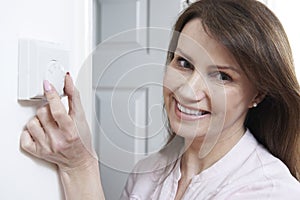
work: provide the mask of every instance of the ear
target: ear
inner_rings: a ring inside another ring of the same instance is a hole
[[[263,101],[266,95],[265,93],[258,92],[251,102],[250,103],[249,108],[257,107],[259,104],[260,103]]]

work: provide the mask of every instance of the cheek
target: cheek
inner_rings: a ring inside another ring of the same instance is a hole
[[[163,83],[164,89],[164,93],[165,95],[165,91],[173,92],[179,88],[180,86],[186,82],[186,78],[177,70],[170,66],[167,66],[167,69],[164,76]]]
[[[224,95],[220,95],[218,100],[217,98],[216,103],[217,101],[215,108],[218,109],[218,119],[219,123],[221,121],[225,128],[233,126],[235,124],[239,125],[242,124],[245,119],[248,109],[248,101],[249,97],[242,91],[237,89],[231,89],[233,90],[227,89],[224,93]]]
[[[243,85],[228,91],[227,100],[228,108],[230,105],[231,109],[237,110],[239,112],[247,112],[249,108],[249,106],[252,100],[255,95],[255,93],[251,87],[252,86],[247,87],[249,86],[246,87]]]
[[[244,89],[234,87],[230,87],[218,85],[219,86],[213,86],[209,88],[210,98],[212,111],[218,113],[223,113],[225,114],[232,110],[243,110],[243,111],[248,109],[248,105],[250,101],[251,97],[252,96],[248,94],[247,89],[243,90]]]
[[[211,111],[214,113],[225,113],[226,111],[228,100],[228,93],[223,85],[218,85],[208,84],[209,97],[210,101]]]

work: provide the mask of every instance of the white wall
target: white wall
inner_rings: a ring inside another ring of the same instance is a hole
[[[290,0],[260,0],[265,3],[266,3],[269,8],[274,12],[279,19],[283,25],[288,36],[290,44],[292,49],[298,81],[300,81],[300,28],[299,24],[300,14],[299,10],[300,6],[300,1]]]
[[[54,166],[25,155],[19,148],[19,138],[24,124],[34,115],[36,106],[25,103],[21,103],[17,101],[18,67],[18,38],[28,37],[35,39],[57,42],[70,50],[71,54],[71,75],[76,76],[87,53],[89,43],[85,41],[88,35],[86,26],[88,25],[85,11],[88,0],[27,0],[0,0],[0,67],[2,70],[0,74],[0,89],[1,93],[0,108],[0,127],[1,131],[0,142],[0,156],[1,160],[0,169],[0,200],[7,200],[25,199],[36,200],[46,200],[63,199],[61,192],[59,180]]]

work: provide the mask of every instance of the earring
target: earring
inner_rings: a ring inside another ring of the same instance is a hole
[[[258,104],[255,102],[253,103],[253,107],[257,107]]]

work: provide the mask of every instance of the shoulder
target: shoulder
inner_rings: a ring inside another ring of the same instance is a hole
[[[172,167],[182,155],[183,151],[182,147],[184,142],[183,142],[182,138],[176,137],[175,137],[169,145],[162,149],[158,152],[152,154],[141,160],[137,163],[132,171],[132,174],[136,176],[151,175],[153,176],[158,175],[165,172],[166,168]]]
[[[156,178],[155,171],[152,170],[158,167],[158,160],[153,160],[153,156],[151,156],[146,158],[139,161],[135,166],[131,173],[129,174],[125,187],[121,196],[121,199],[145,199],[143,198],[147,193],[150,194],[153,189],[153,185],[154,181]],[[155,167],[153,168],[151,170],[151,167]]]
[[[241,166],[241,170],[228,179],[228,184],[224,186],[218,194],[216,199],[247,200],[253,199],[268,200],[280,200],[285,199],[294,200],[298,200],[300,196],[300,183],[297,179],[293,177],[286,166],[279,160],[275,158],[269,157],[271,158],[263,158],[260,160],[253,159],[260,163],[255,167],[251,166]]]
[[[257,150],[257,156],[260,162],[260,166],[257,170],[257,174],[262,174],[262,177],[252,184],[244,188],[250,191],[253,190],[260,191],[264,191],[265,196],[269,196],[269,199],[289,199],[293,200],[299,199],[300,195],[300,183],[290,172],[287,166],[279,159],[274,156],[261,146],[259,146]]]
[[[239,150],[241,152],[245,152],[241,149],[252,149],[243,154],[243,158],[242,158],[240,163],[236,167],[234,173],[234,178],[238,180],[244,177],[253,181],[266,180],[296,180],[291,174],[287,166],[279,159],[270,153],[261,143],[260,145],[248,129],[244,139],[248,142],[244,142],[242,146]]]
[[[173,160],[162,152],[158,152],[147,157],[139,161],[135,166],[128,178],[121,199],[149,199],[153,194],[157,187],[159,186],[161,178],[167,176],[169,167],[177,160]]]
[[[242,185],[230,188],[230,189],[227,188],[225,192],[219,194],[217,199],[222,199],[241,200],[239,199],[248,200],[252,199],[267,200],[280,200],[285,199],[294,200],[298,200],[300,196],[300,186],[299,182],[293,182],[282,180],[277,180],[273,179],[275,180],[268,180],[251,183],[247,185]]]
[[[229,183],[224,189],[220,195],[230,197],[230,199],[264,199],[262,200],[271,199],[279,199],[299,199],[300,195],[300,183],[291,174],[289,170],[285,164],[280,160],[274,156],[269,152],[261,145],[257,143],[257,144],[253,150],[244,161],[242,165],[234,172],[231,177],[228,177]],[[250,140],[255,141],[252,135],[248,136]]]

